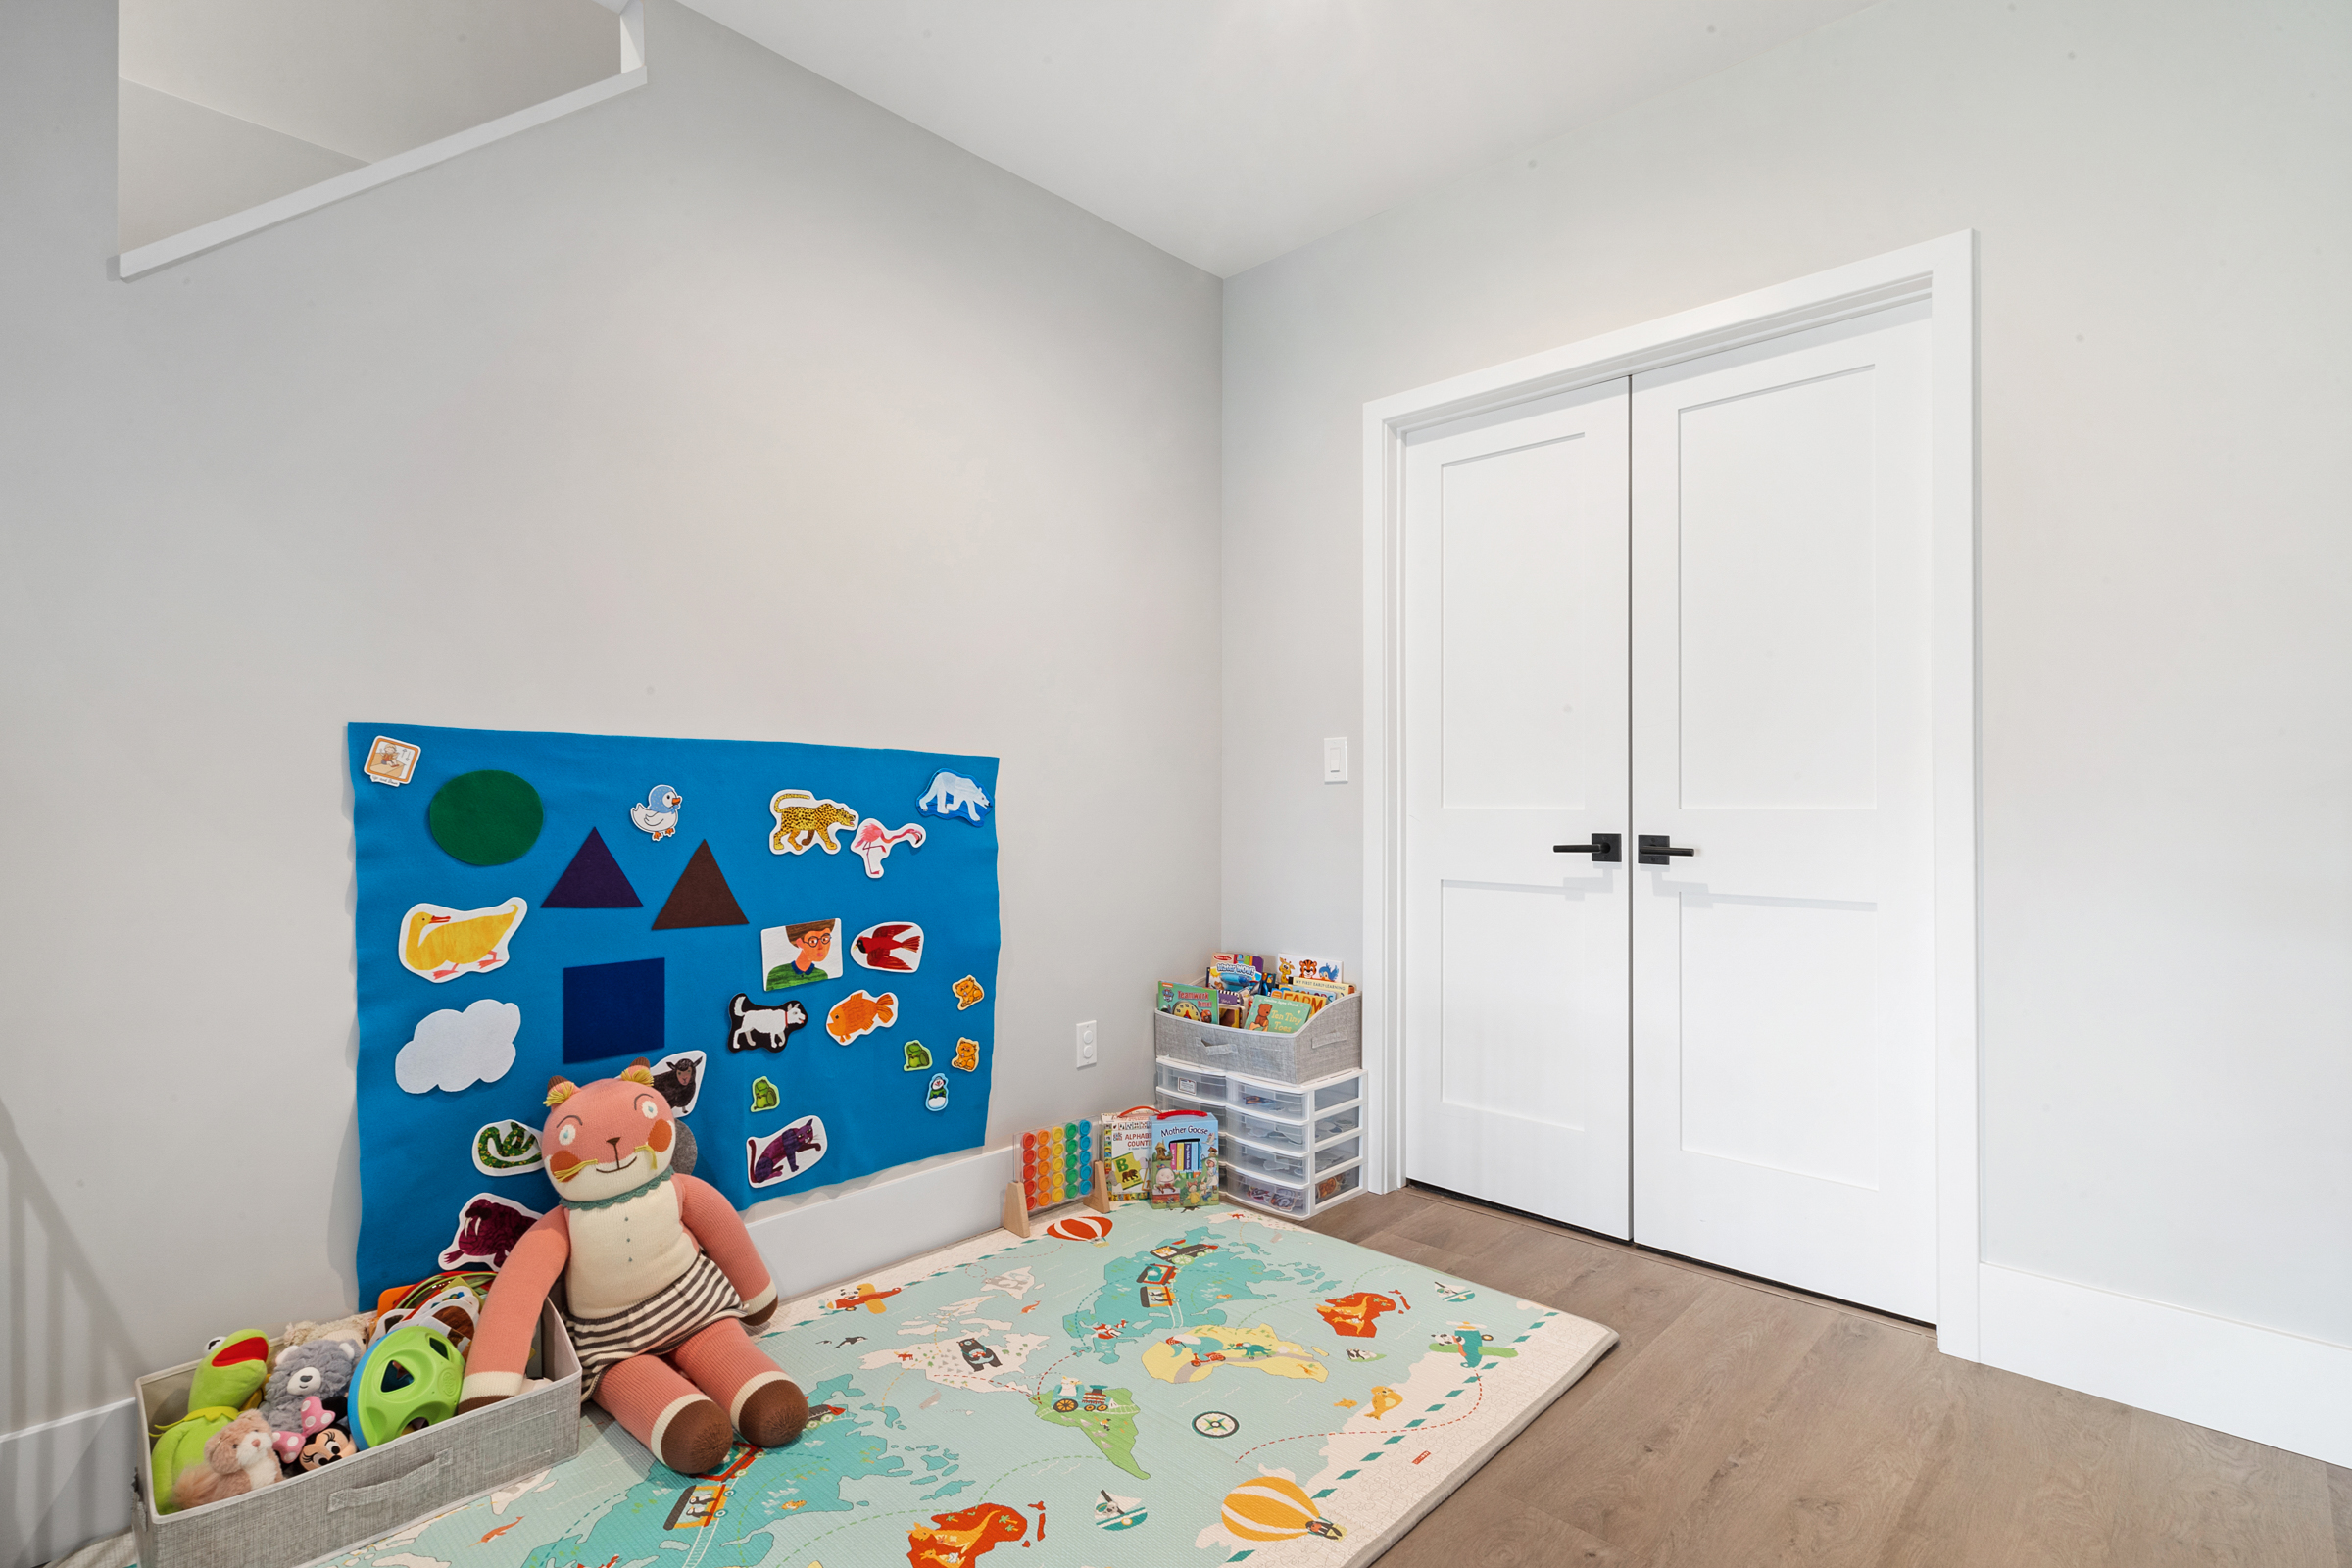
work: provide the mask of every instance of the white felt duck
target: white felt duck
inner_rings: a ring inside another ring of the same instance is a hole
[[[646,802],[630,806],[630,817],[635,826],[648,834],[656,842],[674,833],[682,799],[669,785],[656,785],[649,793]]]

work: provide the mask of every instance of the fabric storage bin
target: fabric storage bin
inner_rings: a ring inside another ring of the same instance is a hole
[[[406,1435],[315,1471],[230,1499],[167,1514],[155,1512],[145,1454],[134,1473],[134,1532],[139,1568],[289,1568],[334,1554],[577,1454],[581,1423],[580,1367],[560,1316],[550,1303],[542,1312],[542,1364],[551,1385]],[[135,1388],[142,1419],[149,1427],[182,1412],[197,1361],[138,1379]]]
[[[1361,1099],[1361,1077],[1350,1077],[1319,1087],[1313,1093],[1314,1107],[1319,1111],[1330,1107],[1348,1104]]]
[[[1153,1012],[1155,1057],[1288,1083],[1301,1083],[1361,1067],[1361,995],[1350,995],[1328,1004],[1296,1033],[1285,1034],[1230,1028],[1178,1017],[1169,1013]]]
[[[1254,1148],[1246,1144],[1237,1143],[1232,1147],[1231,1155],[1234,1165],[1253,1174],[1274,1176],[1295,1181],[1305,1176],[1306,1167],[1304,1158],[1300,1155]]]
[[[1306,1208],[1306,1192],[1302,1186],[1274,1179],[1229,1165],[1225,1168],[1223,1185],[1226,1193],[1248,1202],[1286,1213],[1298,1213]]]
[[[1306,1101],[1303,1095],[1246,1082],[1233,1084],[1232,1102],[1246,1112],[1255,1116],[1278,1118],[1295,1122],[1304,1121]]]
[[[1355,1160],[1360,1152],[1360,1136],[1348,1138],[1341,1142],[1316,1151],[1314,1154],[1314,1169],[1319,1173],[1328,1171],[1335,1167]]]
[[[1200,1100],[1222,1102],[1228,1097],[1228,1082],[1222,1075],[1200,1071],[1188,1067],[1161,1063],[1158,1070],[1158,1086],[1172,1093]]]
[[[1248,1112],[1236,1112],[1234,1131],[1235,1137],[1255,1142],[1303,1150],[1306,1141],[1298,1124],[1267,1120]]]
[[[1314,1124],[1313,1135],[1318,1140],[1326,1139],[1356,1130],[1360,1124],[1360,1106],[1350,1105],[1347,1109],[1327,1115],[1319,1115]]]

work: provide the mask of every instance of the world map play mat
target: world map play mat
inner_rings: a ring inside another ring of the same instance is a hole
[[[1077,1209],[1024,1243],[996,1231],[844,1290],[788,1303],[761,1345],[808,1393],[813,1419],[789,1449],[736,1449],[711,1477],[679,1478],[593,1408],[579,1457],[337,1559],[346,1568],[1131,1568],[1236,1563],[1322,1568],[1369,1562],[1616,1343],[1611,1329],[1233,1206],[1184,1212],[1129,1204],[1107,1217]]]

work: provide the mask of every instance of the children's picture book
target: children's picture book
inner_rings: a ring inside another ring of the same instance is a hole
[[[1157,1007],[1159,1011],[1202,1022],[1216,1022],[1217,997],[1212,987],[1191,983],[1162,981],[1158,983]]]
[[[1214,989],[1203,985],[1180,984],[1174,987],[1174,1000],[1170,1011],[1176,1016],[1205,1023],[1215,1023],[1217,1016],[1217,994]]]
[[[1262,1012],[1254,1015],[1256,1020],[1251,1026],[1268,1032],[1291,1033],[1302,1028],[1312,1014],[1312,1009],[1304,1000],[1278,996],[1270,996],[1261,1000]]]
[[[1218,1121],[1206,1111],[1169,1110],[1156,1112],[1152,1125],[1150,1200],[1152,1207],[1192,1209],[1218,1200]]]
[[[1266,976],[1251,964],[1223,960],[1210,962],[1204,977],[1205,983],[1218,990],[1254,994],[1265,989]]]
[[[1309,1016],[1317,1012],[1333,999],[1327,995],[1301,987],[1289,987],[1270,992],[1269,996],[1275,999],[1300,1002],[1307,1005]]]
[[[1154,1106],[1146,1104],[1108,1113],[1097,1118],[1098,1152],[1108,1168],[1108,1196],[1114,1199],[1140,1200],[1147,1196]]]
[[[1272,969],[1275,985],[1286,987],[1299,980],[1342,981],[1342,965],[1339,960],[1286,954],[1277,956]]]

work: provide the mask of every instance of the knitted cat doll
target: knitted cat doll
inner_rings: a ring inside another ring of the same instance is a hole
[[[775,1310],[778,1295],[740,1216],[714,1188],[674,1168],[679,1140],[673,1112],[642,1057],[616,1078],[579,1085],[553,1077],[540,1146],[563,1206],[536,1221],[516,1244],[491,1289],[466,1367],[460,1412],[519,1394],[533,1327],[559,1274],[565,1282],[564,1319],[582,1367],[582,1388],[663,1464],[684,1475],[703,1473],[722,1461],[736,1433],[760,1448],[790,1445],[806,1423],[804,1393],[753,1343],[745,1327],[762,1327]]]

